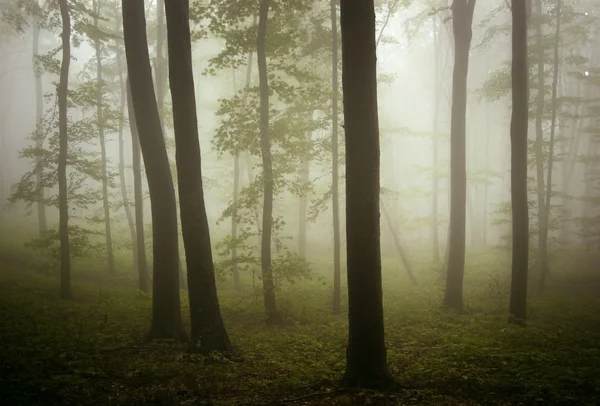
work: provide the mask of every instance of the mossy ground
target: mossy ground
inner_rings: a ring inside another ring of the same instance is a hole
[[[399,387],[386,393],[340,390],[337,385],[343,373],[348,315],[330,315],[330,286],[328,279],[302,282],[284,287],[278,293],[279,307],[287,323],[283,326],[265,327],[261,297],[250,286],[236,291],[225,282],[219,286],[222,310],[235,350],[232,354],[204,356],[186,353],[184,343],[143,341],[149,326],[151,297],[135,291],[135,276],[129,271],[108,278],[92,265],[79,262],[74,272],[76,301],[64,301],[57,299],[58,277],[37,272],[33,256],[20,249],[1,249],[0,260],[0,391],[3,405],[251,405],[281,404],[296,405],[443,405],[536,404],[551,405],[600,404],[600,272],[591,265],[576,264],[574,254],[554,263],[564,271],[553,274],[553,284],[545,294],[532,294],[527,328],[507,324],[507,287],[509,269],[506,255],[490,249],[469,254],[465,291],[466,312],[457,315],[440,310],[441,289],[436,273],[425,262],[416,264],[419,287],[412,287],[395,258],[385,258],[384,292],[388,361]],[[325,260],[314,264],[326,276],[330,266]],[[182,305],[185,320],[189,319],[185,300]]]

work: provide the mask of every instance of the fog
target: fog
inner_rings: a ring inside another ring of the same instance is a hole
[[[12,333],[0,347],[8,352],[35,336],[38,343],[7,361],[16,372],[14,399],[44,399],[43,390],[27,396],[26,382],[37,373],[27,360],[40,360],[39,387],[50,387],[51,404],[92,404],[95,395],[111,404],[184,404],[219,399],[228,404],[303,404],[306,391],[320,399],[308,404],[406,404],[392,397],[352,392],[345,401],[330,394],[356,387],[383,389],[379,378],[400,381],[401,398],[409,404],[579,404],[599,399],[598,319],[600,279],[600,103],[600,3],[591,0],[481,0],[374,0],[377,92],[377,114],[371,115],[365,90],[360,114],[344,103],[346,96],[367,83],[351,83],[349,72],[367,72],[372,40],[370,1],[280,0],[189,0],[145,0],[146,32],[156,101],[177,202],[179,268],[176,278],[165,226],[173,212],[153,214],[151,202],[169,202],[169,187],[151,195],[145,165],[162,165],[148,123],[155,121],[131,75],[143,75],[122,25],[127,16],[120,2],[111,0],[43,1],[0,0],[0,305],[0,328]],[[181,147],[184,136],[175,132],[174,116],[183,117],[181,101],[190,81],[171,95],[171,85],[183,78],[166,73],[189,42],[175,27],[174,9],[190,21],[193,75],[204,200],[209,233],[204,233],[202,207],[190,202],[192,166]],[[67,107],[68,228],[60,221],[60,102],[64,14],[68,8],[71,20]],[[81,358],[82,367],[64,364],[84,385],[81,393],[55,382],[49,352]],[[379,235],[369,233],[377,193],[367,197],[379,169]],[[135,153],[142,143],[142,201],[136,198]],[[260,75],[261,21],[266,24],[265,52],[268,93]],[[361,167],[365,175],[347,179],[365,195],[346,196],[346,169]],[[177,345],[143,347],[154,338],[191,342],[185,356]],[[382,371],[362,373],[373,366],[359,356],[378,358],[374,348],[382,349]],[[357,128],[358,115],[370,128],[352,142],[344,136]],[[104,355],[114,337],[117,354],[89,358],[85,345]],[[520,202],[528,207],[529,224],[515,222]],[[274,189],[272,220],[266,214],[269,181]],[[330,376],[343,370],[345,343],[346,371],[340,388]],[[466,202],[461,200],[462,163],[466,164]],[[369,158],[379,139],[379,168]],[[151,363],[160,364],[171,378],[160,377]],[[451,204],[462,206],[450,227]],[[460,97],[466,75],[466,114]],[[70,239],[71,253],[62,251],[65,233]],[[272,175],[268,173],[265,147],[272,156]],[[571,384],[554,376],[577,376]],[[331,58],[339,58],[335,77]],[[214,343],[202,334],[220,335]],[[135,222],[142,206],[143,225]],[[451,147],[460,158],[451,163]],[[338,158],[338,194],[334,185]],[[346,230],[355,221],[360,232]],[[520,161],[528,170],[514,171]],[[237,397],[237,390],[255,394]]]

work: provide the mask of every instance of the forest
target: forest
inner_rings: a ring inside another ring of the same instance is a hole
[[[0,403],[12,405],[600,405],[600,3],[596,0],[0,0]]]

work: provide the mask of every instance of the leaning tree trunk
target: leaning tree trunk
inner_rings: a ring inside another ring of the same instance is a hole
[[[554,48],[553,75],[551,102],[552,109],[548,161],[547,174],[546,191],[543,214],[543,228],[540,224],[540,239],[544,244],[542,252],[539,286],[540,291],[544,290],[546,286],[546,282],[549,271],[548,246],[549,223],[551,214],[552,173],[553,169],[555,136],[556,129],[557,109],[557,94],[559,59],[560,29],[561,5],[561,0],[557,0],[556,9],[556,28]]]
[[[512,215],[512,274],[509,313],[509,321],[519,324],[524,324],[526,317],[529,248],[529,223],[527,185],[528,163],[528,97],[527,34],[527,15],[525,2],[521,0],[512,0],[512,16],[513,20],[512,37],[512,113],[510,134],[511,140],[511,193]]]
[[[69,7],[66,0],[59,0],[59,4],[62,23],[62,32],[61,36],[62,48],[62,57],[59,82],[57,90],[58,96],[59,120],[59,153],[57,170],[58,176],[59,210],[60,261],[61,279],[60,297],[64,299],[68,299],[72,298],[71,284],[71,269],[70,256],[68,198],[67,168],[68,152],[68,140],[67,101],[69,72],[71,53],[71,47],[70,43],[71,35],[71,23]]]
[[[40,16],[36,13],[42,13],[44,10],[39,10],[32,16],[32,34],[33,38],[32,51],[32,59],[35,88],[36,112],[36,130],[35,145],[38,150],[43,147],[44,137],[42,128],[43,114],[43,91],[40,64],[38,60],[39,52],[40,29],[39,24]],[[46,209],[44,201],[43,172],[42,156],[36,156],[36,185],[38,225],[40,237],[48,230],[46,213]]]
[[[336,314],[340,312],[341,304],[341,262],[339,200],[339,151],[338,96],[339,87],[338,68],[339,63],[338,54],[338,39],[337,16],[336,1],[330,0],[330,14],[332,29],[332,87],[331,91],[332,113],[332,199],[333,233],[333,277],[334,281],[333,292],[333,313]]]
[[[463,306],[463,286],[465,259],[466,197],[467,191],[466,168],[466,117],[467,95],[467,82],[470,44],[472,37],[472,23],[475,0],[455,0],[452,7],[454,42],[455,40],[455,61],[453,75],[453,82],[451,120],[451,137],[450,154],[451,158],[450,191],[451,195],[450,214],[450,226],[448,261],[444,307],[461,310]]]
[[[115,268],[110,218],[110,209],[108,189],[107,157],[104,127],[103,106],[103,99],[102,95],[103,85],[102,72],[101,43],[97,35],[94,43],[95,47],[96,65],[96,101],[97,127],[101,152],[101,167],[102,189],[102,196],[104,216],[105,231],[105,235],[107,251],[108,269],[111,274],[115,272]],[[99,30],[99,24],[98,17],[100,10],[99,2],[94,0],[94,9],[95,13],[94,20],[95,27]]]
[[[128,104],[128,97],[129,91],[123,76],[124,69],[123,68],[122,54],[120,44],[118,44],[116,57],[117,67],[119,73],[120,99],[120,109],[118,133],[119,152],[119,172],[120,188],[123,205],[130,233],[132,244],[133,264],[135,269],[139,272],[137,239],[136,234],[135,221],[131,209],[127,190],[127,186],[125,172],[125,152],[124,131],[125,109]],[[116,24],[115,31],[118,32],[120,27],[119,20],[115,19]],[[133,126],[135,127],[135,122],[134,115],[130,114],[130,120],[134,120]],[[140,278],[139,288],[142,290],[142,284]],[[145,290],[147,290],[147,281],[145,284]],[[147,268],[144,274],[147,275]]]
[[[346,354],[347,363],[343,381],[345,387],[388,388],[394,382],[387,365],[384,331],[380,242],[380,158],[377,101],[375,16],[373,0],[354,1],[342,0],[340,20],[342,44],[342,76],[345,129],[346,187],[346,226],[349,336]]]
[[[176,200],[170,166],[162,131],[154,90],[146,33],[144,0],[122,0],[125,48],[134,112],[139,131],[139,139],[146,170],[151,202],[153,233],[153,294],[152,323],[149,333],[149,338],[169,338],[182,339],[186,338],[181,316],[178,270],[179,262]]]
[[[266,41],[269,0],[261,0],[260,5],[257,44],[257,57],[259,77],[260,97],[260,145],[263,168],[263,191],[264,195],[263,206],[261,251],[261,257],[264,298],[268,324],[275,324],[281,321],[276,305],[274,283],[272,269],[271,247],[274,185],[273,174],[271,144],[269,132],[269,88],[267,72],[266,49]]]
[[[144,200],[142,184],[141,157],[141,153],[139,139],[131,95],[129,79],[128,78],[126,84],[128,113],[132,143],[132,165],[134,185],[135,224],[136,237],[135,235],[137,257],[138,285],[139,289],[144,292],[148,292],[149,288],[149,273],[146,253],[144,223]]]
[[[186,257],[191,323],[191,349],[203,353],[229,350],[231,346],[221,315],[217,292],[209,229],[204,198],[201,165],[201,156],[198,133],[192,62],[192,53],[189,20],[189,1],[183,0],[179,2],[166,1],[167,30],[169,51],[169,76],[172,99],[176,149],[176,160],[182,230]]]
[[[438,206],[439,202],[439,171],[438,167],[439,131],[440,89],[442,82],[440,81],[441,45],[440,33],[438,29],[437,21],[438,17],[433,15],[432,20],[434,25],[433,30],[434,54],[434,79],[433,83],[434,89],[433,123],[432,146],[432,206],[431,219],[432,223],[431,228],[432,238],[433,260],[437,265],[440,262],[439,243],[439,210]]]

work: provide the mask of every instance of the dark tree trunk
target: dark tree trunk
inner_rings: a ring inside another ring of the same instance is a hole
[[[183,328],[181,314],[178,269],[179,265],[177,219],[177,211],[173,181],[157,108],[147,43],[145,13],[143,0],[122,0],[125,47],[133,106],[139,133],[139,139],[146,170],[151,202],[153,233],[153,296],[152,323],[148,338],[167,338],[184,339],[186,335]]]
[[[141,160],[141,153],[137,128],[131,95],[129,79],[127,79],[126,87],[127,95],[128,114],[132,141],[132,166],[134,182],[134,190],[136,245],[137,258],[138,284],[140,290],[147,293],[149,289],[149,273],[146,253],[144,223],[144,199],[142,185]]]
[[[540,292],[545,290],[547,277],[549,273],[548,242],[549,225],[551,212],[552,176],[554,156],[554,150],[556,126],[557,112],[557,94],[559,59],[560,29],[561,5],[561,0],[557,0],[556,9],[556,28],[554,48],[553,75],[551,102],[552,111],[548,159],[546,193],[544,202],[543,219],[543,228],[540,224],[540,232],[545,235],[540,235],[540,239],[545,245],[542,258],[539,285]]]
[[[338,39],[337,16],[336,1],[330,0],[330,14],[332,29],[332,87],[331,91],[332,113],[332,204],[333,226],[333,279],[334,283],[333,288],[333,304],[332,309],[334,314],[340,313],[341,304],[341,262],[339,200],[339,150],[338,97],[339,86],[338,69],[339,62],[338,51],[339,48]]]
[[[58,172],[59,214],[60,258],[61,280],[60,297],[64,299],[68,299],[72,298],[71,284],[71,268],[70,253],[69,230],[68,222],[69,218],[68,207],[68,187],[66,169],[67,169],[68,145],[67,99],[70,61],[71,55],[71,47],[70,43],[71,29],[70,11],[66,0],[59,0],[60,9],[62,24],[62,32],[61,36],[62,48],[62,59],[60,71],[60,81],[57,89],[58,97],[59,119],[59,152],[57,172]]]
[[[306,188],[299,197],[298,212],[298,255],[302,258],[306,258],[306,247],[307,225],[307,215],[308,193]],[[300,169],[300,180],[305,188],[307,187],[310,181],[310,158],[306,157]],[[312,139],[312,132],[307,132],[305,136],[308,144]]]
[[[120,111],[118,132],[119,154],[119,175],[121,195],[132,242],[132,249],[134,269],[139,271],[138,262],[138,250],[135,225],[135,221],[131,209],[128,195],[125,171],[125,151],[124,132],[125,110],[129,93],[123,76],[124,71],[123,67],[122,54],[119,44],[117,47],[117,53],[116,57],[117,67],[119,73],[120,99]],[[117,25],[115,31],[118,32],[120,24],[117,18],[115,21]],[[132,113],[129,120],[135,120]],[[142,288],[141,279],[138,287]],[[144,285],[147,291],[147,280]],[[145,274],[147,277],[147,269]],[[134,121],[133,126],[136,126]]]
[[[380,242],[380,209],[379,205],[380,187],[380,158],[377,101],[375,17],[373,0],[356,1],[342,0],[340,20],[342,44],[342,74],[346,164],[346,222],[349,336],[346,354],[347,362],[342,385],[350,387],[385,388],[393,384],[393,379],[388,368],[384,336]]]
[[[466,197],[467,190],[466,169],[466,117],[467,95],[467,82],[470,44],[472,37],[472,23],[475,0],[454,0],[452,7],[453,27],[455,46],[455,61],[453,75],[452,106],[451,113],[451,137],[450,154],[451,158],[450,191],[451,195],[450,214],[450,228],[448,262],[444,303],[445,307],[462,311],[463,303],[463,286],[465,259]]]
[[[110,217],[110,209],[108,191],[107,159],[105,138],[103,110],[103,99],[102,94],[103,84],[102,73],[101,42],[97,37],[94,42],[95,47],[96,65],[96,101],[97,127],[101,152],[101,166],[102,188],[102,195],[104,216],[105,232],[105,236],[107,251],[108,269],[111,274],[115,272],[114,253],[113,253]],[[94,0],[94,12],[95,10],[94,23],[95,27],[99,30],[98,18],[100,11],[100,3],[96,0]]]
[[[209,228],[204,199],[201,166],[201,158],[195,101],[188,0],[183,0],[178,2],[166,1],[167,32],[169,53],[169,76],[172,100],[176,150],[176,157],[182,230],[186,257],[191,323],[191,350],[205,353],[230,350],[231,346],[221,315],[217,292]]]
[[[536,134],[535,143],[536,178],[537,182],[537,205],[538,227],[538,258],[539,264],[540,280],[543,278],[540,276],[546,273],[547,265],[547,233],[543,229],[545,225],[545,193],[544,170],[544,159],[543,144],[544,140],[543,125],[545,102],[545,72],[544,74],[545,61],[542,26],[543,10],[541,0],[535,0],[536,4],[536,16],[538,21],[536,23],[536,46],[538,50],[537,71],[537,79],[538,83],[537,94],[537,105],[535,121]]]
[[[527,14],[525,2],[518,0],[512,0],[512,16],[513,20],[512,39],[512,113],[510,134],[511,140],[511,193],[512,215],[512,275],[509,314],[509,321],[519,324],[524,324],[526,317],[529,247],[529,222],[527,188],[528,150],[528,97],[527,34]]]
[[[37,149],[41,149],[43,146],[44,139],[41,127],[43,119],[43,93],[41,73],[38,61],[40,32],[39,21],[40,17],[37,13],[32,16],[32,30],[33,42],[32,46],[33,54],[33,68],[35,88],[36,112],[36,132],[35,144]],[[42,158],[40,156],[36,158],[36,187],[37,201],[36,205],[37,209],[39,234],[40,236],[48,230],[46,213],[44,200],[43,173]],[[44,11],[40,10],[37,12],[41,13]]]
[[[272,272],[271,244],[272,232],[273,198],[274,190],[271,145],[269,131],[269,87],[267,74],[266,45],[267,24],[269,7],[269,0],[261,0],[260,5],[257,44],[257,56],[260,92],[260,143],[263,168],[263,194],[264,192],[262,227],[261,256],[264,298],[268,324],[275,324],[281,321],[276,305],[274,283]]]

